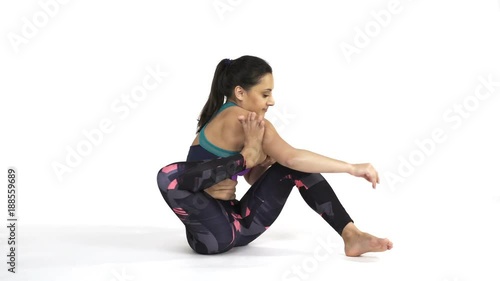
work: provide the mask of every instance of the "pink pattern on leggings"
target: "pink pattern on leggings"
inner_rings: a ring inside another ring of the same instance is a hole
[[[296,184],[297,188],[301,189],[299,188],[304,187],[307,191],[308,187],[300,180],[295,180],[295,186]]]
[[[185,212],[182,208],[178,207],[180,208],[173,208],[173,211],[177,214],[183,216],[187,216],[186,210]]]
[[[171,172],[172,171],[177,170],[177,164],[171,164],[173,165],[164,166],[166,167],[162,168],[162,172],[167,174]]]
[[[241,225],[239,221],[240,218],[241,220],[241,216],[238,214],[232,213],[232,215],[234,219],[233,224],[236,230],[236,231],[241,232]]]
[[[175,189],[177,185],[177,179],[173,179],[175,180],[171,181],[167,188],[169,190]]]

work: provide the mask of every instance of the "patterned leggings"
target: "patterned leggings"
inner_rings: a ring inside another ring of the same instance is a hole
[[[262,234],[277,218],[294,186],[298,187],[300,193],[306,203],[340,234],[345,226],[352,220],[341,204],[331,187],[320,173],[305,173],[288,168],[276,163],[269,168],[249,189],[241,200],[232,200],[226,201],[214,199],[203,190],[246,169],[241,153],[230,157],[210,160],[190,162],[176,162],[163,167],[158,173],[157,180],[160,191],[165,201],[185,226],[188,243],[193,250],[201,254],[214,254],[226,252],[236,246],[246,245]]]

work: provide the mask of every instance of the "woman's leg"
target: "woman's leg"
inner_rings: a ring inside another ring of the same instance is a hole
[[[159,172],[157,178],[158,184],[160,189],[168,190],[169,189],[177,189],[195,192],[203,191],[203,190],[216,184],[246,169],[244,157],[241,153],[227,158],[220,158],[211,160],[188,162],[179,162],[173,163],[162,168]]]
[[[238,208],[241,215],[240,223],[242,227],[235,246],[245,245],[251,242],[265,231],[276,219],[280,213],[290,193],[294,186],[298,187],[300,193],[308,205],[315,211],[326,221],[340,234],[346,225],[353,221],[345,210],[330,186],[321,174],[315,173],[306,173],[290,169],[279,164],[275,163],[254,183],[240,201]]]
[[[241,230],[237,236],[236,246],[246,245],[262,234],[276,219],[280,213],[293,187],[297,186],[301,195],[306,203],[326,221],[342,238],[345,244],[345,253],[349,256],[358,256],[367,252],[385,251],[393,247],[392,242],[387,239],[376,237],[368,233],[360,231],[354,224],[352,219],[342,205],[332,188],[322,175],[318,173],[306,173],[290,169],[275,162],[247,192],[239,203],[239,209]]]
[[[245,169],[243,155],[236,155],[231,157],[197,162],[178,162],[166,166],[158,172],[157,180],[160,191],[165,201],[178,217],[185,225],[188,242],[192,249],[201,254],[212,254],[225,252],[233,247],[235,240],[235,227],[232,222],[233,218],[219,202],[206,194],[203,190]]]

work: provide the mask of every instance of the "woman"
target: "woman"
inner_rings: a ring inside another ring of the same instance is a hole
[[[378,172],[369,164],[350,164],[305,150],[292,147],[280,137],[271,123],[263,118],[268,108],[274,105],[272,68],[264,60],[251,56],[243,56],[235,60],[224,59],[217,66],[212,83],[210,95],[200,115],[197,134],[190,148],[186,162],[176,162],[162,168],[158,174],[158,186],[165,201],[185,225],[188,243],[193,250],[201,254],[213,254],[225,252],[236,246],[246,245],[262,234],[278,217],[293,187],[296,186],[306,203],[324,219],[344,239],[346,256],[358,256],[367,252],[388,250],[392,248],[392,242],[360,231],[341,204],[331,187],[320,173],[346,173],[369,180],[374,188],[379,181]],[[243,175],[251,187],[240,201],[235,198],[236,177]]]

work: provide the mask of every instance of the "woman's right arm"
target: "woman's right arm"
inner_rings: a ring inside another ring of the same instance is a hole
[[[263,151],[282,165],[295,170],[311,173],[347,173],[355,176],[362,177],[372,183],[373,189],[379,181],[378,173],[375,170],[372,165],[368,163],[358,164],[352,164],[321,155],[304,149],[298,149],[293,147],[280,137],[272,124],[266,119],[266,124],[263,142]]]

